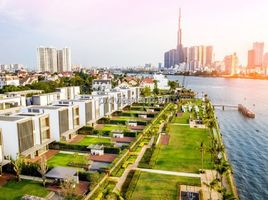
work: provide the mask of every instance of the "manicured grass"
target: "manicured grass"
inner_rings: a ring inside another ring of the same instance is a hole
[[[80,141],[81,142],[79,142],[75,144],[81,145],[88,146],[92,144],[110,144],[111,142],[110,138],[94,137],[85,137],[85,138]]]
[[[196,185],[200,185],[200,179],[198,178],[181,177],[169,175],[166,175],[150,173],[141,172],[139,179],[137,183],[134,191],[132,194],[131,199],[154,200],[163,200],[161,199],[169,200],[173,200],[177,199],[178,188],[180,184]]]
[[[148,121],[146,120],[141,119],[143,118],[134,117],[120,116],[118,116],[110,120],[128,121]]]
[[[202,168],[201,159],[200,145],[203,140],[207,149],[208,149],[210,144],[209,134],[208,129],[199,129],[189,128],[189,126],[174,125],[170,125],[170,139],[168,145],[161,145],[159,151],[155,150],[153,157],[156,161],[154,167],[154,168],[158,169],[174,171],[185,172],[198,172]],[[205,149],[204,158],[204,169],[210,169],[214,167],[210,160],[210,155]]]
[[[124,130],[127,131],[128,129],[126,126],[122,125],[121,126],[119,125],[105,124],[103,128],[96,128],[97,130],[106,131],[120,130]]]
[[[190,114],[189,112],[185,112],[181,115],[183,116],[177,117],[176,116],[172,119],[172,123],[188,124],[189,124],[189,120]]]
[[[41,183],[31,181],[27,180],[23,180],[19,182],[15,181],[10,181],[2,187],[0,187],[0,199],[7,200],[19,200],[21,199],[23,195],[28,194],[28,195],[32,195],[40,197],[45,197],[49,192],[43,187]]]
[[[50,159],[48,161],[48,166],[53,167],[57,166],[61,166],[68,167],[68,164],[74,160],[74,158],[73,154],[69,154],[59,153],[57,154]],[[78,156],[82,159],[87,159],[86,156],[82,155],[80,155]]]

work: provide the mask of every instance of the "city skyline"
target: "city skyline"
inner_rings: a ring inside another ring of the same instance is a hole
[[[21,63],[32,68],[37,65],[35,49],[40,45],[49,46],[71,46],[73,63],[87,65],[116,65],[135,66],[150,63],[156,64],[163,61],[163,53],[172,47],[177,43],[176,33],[180,7],[182,8],[183,46],[206,45],[213,45],[216,60],[223,60],[224,56],[236,52],[241,63],[246,67],[248,51],[256,41],[268,43],[268,30],[265,19],[267,2],[261,0],[257,3],[240,1],[232,2],[232,7],[228,7],[228,1],[223,4],[208,0],[204,2],[183,1],[179,2],[173,0],[159,2],[149,1],[145,3],[140,1],[127,1],[121,2],[114,0],[105,4],[101,1],[68,1],[64,5],[59,1],[48,3],[44,1],[37,3],[31,0],[15,1],[1,0],[0,5],[0,24],[1,34],[0,63]],[[267,52],[266,46],[263,52]]]

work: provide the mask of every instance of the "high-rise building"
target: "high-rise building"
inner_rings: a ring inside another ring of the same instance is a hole
[[[232,55],[225,56],[224,61],[225,66],[225,70],[228,74],[233,75],[236,73],[236,69],[238,62],[238,58],[236,54],[237,53],[233,53]]]
[[[192,46],[194,47],[190,47],[189,54],[189,70],[191,71],[195,71],[197,69],[198,65],[198,61],[199,57],[198,55],[199,51],[199,47],[197,46]]]
[[[71,52],[69,48],[65,48],[61,50],[57,50],[56,48],[46,47],[41,47],[37,49],[37,54],[38,58],[37,60],[38,70],[43,72],[46,71],[53,73],[56,72],[71,71]]]
[[[58,72],[71,71],[71,50],[68,48],[64,48],[61,50],[57,50],[57,58]]]
[[[268,53],[265,53],[263,59],[263,65],[264,67],[268,67]]]
[[[164,59],[164,67],[167,68],[175,67],[175,66],[177,63],[178,53],[176,49],[173,49],[167,52],[165,52]]]
[[[249,69],[253,69],[255,66],[255,53],[254,49],[250,50],[248,52],[248,62],[247,66]]]
[[[180,64],[184,62],[183,48],[182,41],[182,37],[181,20],[181,8],[179,11],[179,21],[178,25],[177,42],[177,47],[176,49],[172,49],[166,52],[165,51],[164,58],[164,64],[165,68],[170,68]]]
[[[39,71],[45,72],[43,71],[53,72],[51,73],[57,72],[57,49],[55,48],[51,48],[41,47],[37,49],[38,57],[38,63],[37,61]]]
[[[211,46],[206,46],[206,61],[205,65],[209,67],[212,65],[213,59],[213,47]]]
[[[264,47],[264,43],[262,42],[257,42],[253,43],[253,49],[255,54],[254,57],[254,63],[255,67],[262,67],[263,57]]]
[[[185,62],[185,58],[183,49],[182,40],[182,36],[181,21],[181,9],[179,9],[179,17],[178,28],[177,43],[177,47],[178,57],[177,64],[179,64]]]

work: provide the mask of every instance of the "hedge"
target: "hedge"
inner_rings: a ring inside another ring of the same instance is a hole
[[[121,148],[115,147],[104,147],[104,153],[111,154],[119,154],[121,150],[119,149]]]
[[[100,173],[96,171],[97,172],[82,172],[80,171],[78,175],[79,176],[79,180],[82,181],[86,181],[90,183],[89,185],[89,189],[92,190],[98,183],[104,175],[103,173]]]
[[[49,149],[62,150],[66,150],[81,151],[85,151],[89,152],[91,150],[87,148],[88,147],[83,145],[69,144],[58,142],[54,142],[49,145]]]
[[[150,161],[152,156],[155,149],[154,145],[153,147],[149,148],[147,148],[140,162],[139,163],[138,167],[141,168],[152,168],[152,166],[150,166]]]

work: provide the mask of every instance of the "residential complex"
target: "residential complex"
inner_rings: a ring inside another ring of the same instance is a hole
[[[79,87],[70,87],[58,88],[56,92],[45,94],[36,94],[31,97],[31,100],[26,101],[26,92],[9,93],[7,98],[1,99],[0,103],[2,110],[0,113],[0,124],[3,147],[1,153],[6,157],[10,157],[14,159],[19,154],[32,159],[47,151],[49,144],[55,141],[66,141],[70,140],[77,135],[77,131],[86,125],[94,125],[97,120],[110,115],[114,112],[121,109],[126,106],[138,101],[140,92],[139,87],[123,88],[116,88],[107,92],[99,91],[93,92],[92,95],[81,95]]]

